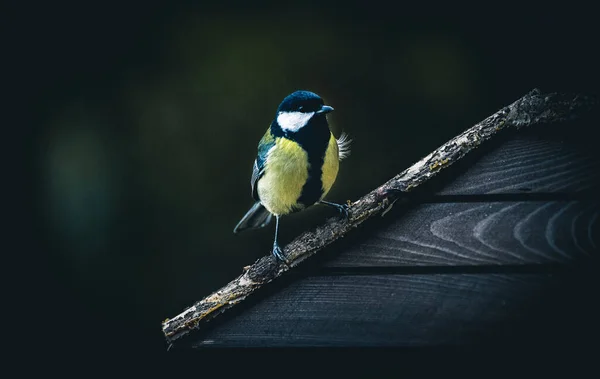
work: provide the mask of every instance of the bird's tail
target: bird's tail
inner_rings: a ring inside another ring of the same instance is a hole
[[[235,227],[233,231],[235,233],[248,229],[252,229],[261,228],[269,224],[272,218],[272,214],[262,205],[260,201],[257,201],[250,209],[242,218]]]

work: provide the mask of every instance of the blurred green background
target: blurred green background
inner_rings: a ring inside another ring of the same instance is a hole
[[[105,350],[165,351],[160,323],[239,275],[244,267],[270,251],[274,226],[233,236],[232,229],[252,203],[249,181],[257,144],[284,96],[299,88],[315,91],[337,110],[328,117],[336,135],[345,130],[354,140],[351,157],[345,161],[328,200],[340,202],[356,199],[404,169],[442,143],[536,87],[546,90],[597,91],[597,59],[593,39],[593,20],[589,13],[555,8],[501,8],[474,14],[472,9],[410,9],[403,6],[310,3],[257,5],[242,3],[150,2],[137,5],[54,3],[31,9],[14,5],[10,36],[16,52],[13,97],[23,100],[20,115],[27,142],[25,165],[32,231],[25,245],[37,254],[29,262],[29,270],[36,279],[32,292],[48,309],[44,328],[52,329],[68,320],[69,328],[55,340],[74,347],[86,343]],[[316,225],[336,212],[319,208],[283,219],[280,241],[285,244],[301,231]]]

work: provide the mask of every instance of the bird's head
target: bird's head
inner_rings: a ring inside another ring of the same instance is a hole
[[[334,110],[331,106],[325,105],[322,98],[313,92],[307,91],[295,91],[283,99],[279,106],[277,111],[276,120],[283,131],[288,132],[297,132],[308,124],[313,117],[321,118],[325,119],[326,114]]]

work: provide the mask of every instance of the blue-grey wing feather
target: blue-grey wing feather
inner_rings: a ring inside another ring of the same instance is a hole
[[[261,176],[263,175],[264,171],[264,167],[259,167],[258,163],[258,159],[255,159],[253,169],[251,180],[252,196],[254,200],[259,201],[257,190],[257,183]]]
[[[258,152],[257,157],[254,162],[252,176],[251,178],[252,196],[256,201],[260,201],[257,191],[257,183],[264,173],[267,156],[269,151],[275,144],[275,139],[268,129],[265,135],[261,140],[258,145]]]

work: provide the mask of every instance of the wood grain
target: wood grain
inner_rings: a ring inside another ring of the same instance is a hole
[[[394,275],[332,276],[311,277],[294,282],[236,316],[216,325],[205,334],[198,334],[182,346],[204,347],[209,346],[255,347],[308,346],[408,346],[494,344],[544,338],[553,339],[566,328],[570,328],[566,334],[576,333],[570,323],[574,319],[584,320],[592,317],[584,302],[567,295],[574,282],[566,278],[567,274],[484,274]],[[570,283],[571,287],[564,287],[563,283]]]
[[[483,194],[537,192],[570,192],[575,193],[587,191],[597,192],[600,188],[600,156],[594,152],[587,149],[581,144],[568,142],[554,136],[545,136],[525,134],[515,137],[487,154],[477,161],[463,174],[458,176],[437,193],[442,195],[455,194]]]
[[[422,204],[402,214],[402,210],[392,211],[386,216],[394,220],[390,224],[373,229],[370,235],[343,245],[341,253],[324,262],[325,266],[334,267],[445,265],[522,264],[584,261],[597,255],[600,242],[599,201],[562,201],[540,202],[525,202],[455,203]]]

